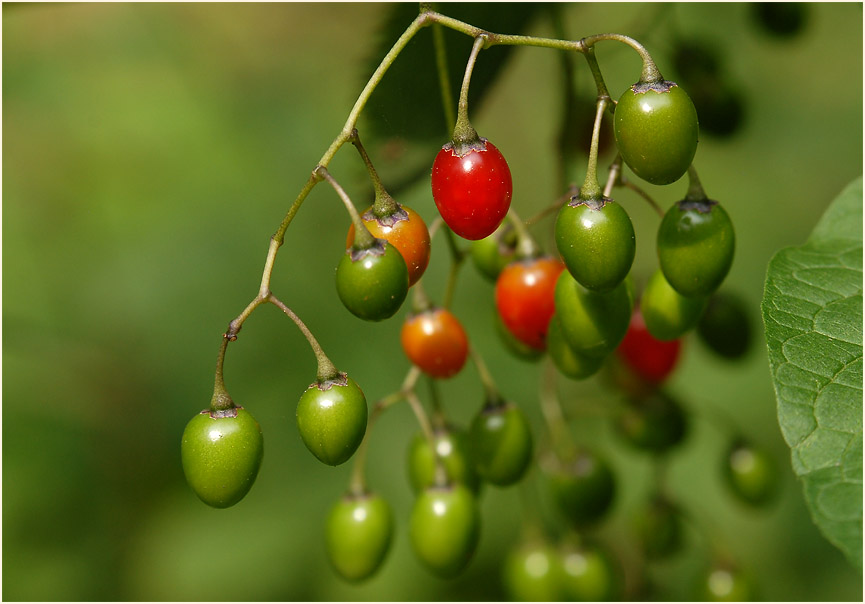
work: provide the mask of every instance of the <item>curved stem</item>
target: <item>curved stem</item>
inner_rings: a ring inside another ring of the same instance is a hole
[[[556,390],[557,370],[551,360],[547,359],[544,364],[540,392],[541,411],[550,434],[552,447],[559,459],[572,459],[576,452],[576,448],[570,437],[565,417],[562,410]]]
[[[501,397],[493,379],[487,367],[482,358],[471,345],[469,351],[471,357],[478,371],[481,382],[485,392],[487,401],[490,402],[501,402]]]
[[[317,382],[324,382],[335,378],[340,374],[334,365],[326,355],[316,339],[310,331],[297,315],[280,300],[272,294],[268,296],[268,301],[272,303],[282,310],[297,326],[307,340],[312,349],[317,361]]]
[[[210,407],[214,411],[221,411],[233,408],[235,406],[225,386],[223,373],[224,359],[229,339],[227,336],[223,336],[218,356],[215,377],[214,390]]]
[[[604,111],[609,101],[609,96],[598,96],[595,119],[593,129],[587,172],[585,181],[581,189],[580,198],[587,201],[601,201],[603,198],[597,175],[597,162],[600,133],[600,129]]]
[[[594,53],[594,48],[590,46],[584,54],[595,82],[597,91],[597,97],[603,97],[610,98],[602,73]]]
[[[353,224],[355,228],[355,239],[353,245],[354,249],[366,249],[370,247],[375,243],[375,239],[363,222],[356,208],[342,187],[336,181],[325,167],[320,166],[315,169],[317,173],[332,186],[342,201],[351,218]]]
[[[366,167],[374,188],[375,195],[375,199],[373,207],[373,212],[377,217],[389,216],[393,215],[399,208],[397,204],[385,188],[366,150],[360,140],[357,128],[352,131],[351,142],[355,147],[359,153]]]
[[[434,455],[435,461],[435,475],[434,484],[439,485],[447,484],[448,478],[442,461],[436,450],[435,441],[435,435],[430,421],[420,401],[415,392],[412,390],[405,393],[405,398],[411,407]]]
[[[693,202],[702,201],[707,201],[708,197],[705,193],[693,163],[688,169],[689,181],[689,187],[684,200]]]
[[[599,34],[583,38],[580,42],[585,49],[593,47],[598,41],[611,40],[621,42],[626,44],[633,48],[641,57],[643,64],[642,72],[640,78],[640,83],[646,83],[662,81],[663,79],[654,61],[649,53],[641,44],[631,37],[620,34],[608,33],[604,34]]]
[[[618,154],[609,169],[608,178],[603,192],[604,197],[609,197],[612,189],[616,186],[622,186],[636,193],[650,205],[662,219],[664,216],[664,211],[656,201],[643,189],[625,178],[622,169],[623,160],[621,154]]]
[[[454,128],[453,139],[456,146],[474,143],[479,138],[477,133],[470,123],[468,116],[468,95],[472,73],[478,54],[485,44],[486,38],[483,34],[477,36],[473,45],[466,67],[462,83],[458,105],[457,114],[457,120]],[[454,149],[458,154],[462,152],[458,149]]]

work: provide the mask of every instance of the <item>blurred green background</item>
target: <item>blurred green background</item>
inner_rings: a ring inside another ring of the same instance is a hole
[[[499,600],[501,553],[519,537],[519,489],[485,489],[481,545],[466,575],[450,583],[431,577],[412,556],[406,532],[412,498],[401,460],[417,424],[406,406],[395,407],[378,422],[370,450],[368,480],[391,502],[397,517],[396,541],[381,574],[360,587],[346,585],[329,568],[322,543],[325,512],[346,486],[351,464],[325,468],[304,449],[294,423],[294,403],[315,376],[315,361],[296,328],[272,306],[257,310],[227,354],[226,382],[234,398],[253,412],[265,434],[266,456],[257,484],[243,502],[228,510],[213,510],[199,502],[183,481],[178,449],[184,424],[208,404],[221,332],[257,292],[269,237],[346,117],[370,70],[387,4],[3,4],[3,596],[4,600]],[[779,432],[758,314],[767,261],[779,247],[802,243],[829,201],[862,170],[862,4],[813,4],[803,33],[791,39],[773,37],[756,27],[747,4],[614,4],[562,5],[562,21],[573,38],[612,30],[643,40],[668,79],[678,78],[670,62],[670,40],[682,33],[715,41],[726,57],[724,74],[743,93],[746,120],[734,137],[703,137],[695,160],[709,195],[725,204],[737,228],[737,259],[725,286],[748,301],[759,340],[744,364],[718,362],[691,337],[670,388],[693,413],[690,439],[670,459],[669,490],[756,580],[762,600],[862,600],[862,579],[811,523]],[[290,229],[276,264],[272,289],[306,321],[336,364],[357,379],[371,402],[395,390],[408,367],[397,342],[404,310],[384,324],[363,324],[339,305],[332,279],[349,221],[332,191],[317,186]],[[472,108],[473,124],[505,153],[514,174],[514,209],[527,217],[559,196],[554,149],[561,105],[557,50],[516,49],[484,103]],[[492,287],[467,265],[460,277],[454,307],[505,393],[528,411],[540,439],[542,426],[536,400],[540,366],[514,359],[501,347],[491,321]],[[620,479],[620,496],[597,536],[630,564],[629,516],[651,487],[651,460],[623,446],[604,417],[580,416],[573,434],[607,454]],[[725,416],[776,458],[783,472],[782,496],[768,510],[747,510],[722,489],[718,465],[730,435],[717,417]],[[691,582],[710,555],[706,540],[692,528],[687,552],[650,569],[664,599],[691,599]],[[641,284],[655,267],[654,237],[658,216],[630,191],[616,194],[634,220],[639,245],[634,274]],[[481,405],[482,391],[473,368],[441,385],[446,410],[464,426]],[[637,56],[609,42],[596,51],[612,95],[618,96],[640,74]],[[330,167],[360,207],[371,200],[371,189],[353,149],[343,149]],[[383,140],[373,157],[385,178],[404,170],[411,148]],[[593,381],[559,388],[569,408],[611,397]],[[448,267],[447,249],[437,237],[426,287],[439,300]],[[430,221],[435,212],[426,178],[398,195]],[[684,182],[664,188],[646,186],[665,208],[684,194]],[[553,36],[548,19],[539,18],[526,31]],[[588,69],[579,60],[578,82],[592,95]],[[549,222],[535,230],[547,245]],[[534,474],[528,488],[541,490]]]

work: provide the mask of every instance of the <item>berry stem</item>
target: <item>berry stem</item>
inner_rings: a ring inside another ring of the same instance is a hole
[[[363,222],[357,210],[345,191],[336,181],[325,167],[319,166],[315,172],[332,186],[344,204],[350,216],[355,229],[355,239],[352,247],[355,249],[366,249],[374,245],[375,239]]]
[[[503,404],[502,400],[494,381],[483,359],[480,355],[474,348],[470,346],[469,351],[471,357],[476,367],[483,387],[486,395],[487,402],[491,404]]]
[[[339,372],[334,365],[326,355],[316,339],[306,326],[294,312],[275,296],[272,294],[268,296],[268,301],[272,303],[282,310],[297,326],[307,340],[312,349],[317,361],[317,382],[323,382],[337,378],[339,376]]]
[[[597,175],[597,163],[601,121],[606,107],[610,100],[608,96],[599,96],[598,98],[589,155],[587,171],[585,181],[580,191],[580,199],[584,201],[603,202],[603,192],[600,186]]]
[[[230,340],[228,336],[224,334],[218,355],[215,377],[214,390],[211,401],[210,407],[212,411],[222,411],[236,407],[228,392],[225,386],[223,373],[224,359],[228,344]]]
[[[617,154],[616,158],[610,166],[607,180],[604,190],[604,197],[609,197],[613,188],[619,186],[624,187],[636,193],[651,206],[660,217],[664,218],[664,211],[660,206],[647,192],[637,185],[626,179],[622,170],[623,160],[621,154]]]
[[[373,214],[378,217],[390,216],[399,210],[398,204],[386,190],[366,150],[360,140],[357,129],[352,130],[351,142],[358,151],[365,164],[374,188],[375,196],[375,200],[373,206]]]
[[[709,200],[702,186],[696,170],[692,164],[688,169],[689,183],[689,187],[685,197],[685,201],[692,202],[704,202]]]
[[[438,455],[435,444],[435,435],[429,418],[424,410],[420,400],[414,391],[410,390],[405,393],[405,398],[411,407],[434,455],[435,459],[435,471],[434,484],[440,486],[448,485],[448,477],[440,456]]]
[[[365,477],[366,458],[370,436],[373,426],[381,414],[390,407],[406,398],[406,392],[411,391],[420,375],[420,371],[416,367],[412,367],[407,374],[399,391],[392,393],[376,402],[373,407],[368,421],[366,431],[363,439],[355,454],[352,469],[349,486],[349,491],[352,495],[359,496],[366,494],[368,490]]]
[[[458,155],[462,155],[461,147],[477,142],[479,138],[477,133],[471,124],[468,117],[468,95],[471,77],[478,54],[483,47],[486,41],[486,37],[482,34],[476,37],[466,67],[462,83],[458,105],[457,114],[457,120],[454,128],[453,139],[455,146],[454,152]]]
[[[633,48],[641,57],[643,65],[639,83],[650,83],[663,81],[663,78],[654,61],[644,46],[631,37],[620,34],[609,33],[586,37],[579,41],[583,49],[582,53],[593,47],[598,41],[611,40],[621,42],[626,44]]]
[[[545,363],[541,379],[539,396],[541,411],[549,432],[552,447],[557,457],[565,460],[572,459],[576,453],[576,448],[570,437],[567,425],[556,390],[557,369],[549,357]]]
[[[432,424],[434,428],[439,429],[445,428],[447,424],[444,410],[441,404],[440,395],[437,380],[428,377],[426,381],[428,385],[430,393],[430,398],[432,405]]]

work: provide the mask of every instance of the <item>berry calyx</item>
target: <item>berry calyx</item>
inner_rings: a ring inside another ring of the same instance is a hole
[[[427,226],[419,214],[414,210],[406,206],[395,204],[396,208],[392,213],[381,215],[376,214],[373,207],[367,209],[360,217],[367,228],[374,237],[388,241],[402,256],[407,266],[410,286],[415,284],[421,278],[429,263],[431,243],[430,236]],[[346,240],[346,247],[351,248],[354,242],[355,232],[354,225],[350,225]]]
[[[473,464],[479,476],[486,481],[498,486],[508,486],[520,480],[530,465],[533,453],[533,440],[528,420],[520,409],[512,403],[494,401],[486,404],[473,420],[469,430],[470,453]]]
[[[657,247],[660,266],[668,282],[680,294],[687,297],[706,297],[718,288],[728,273],[733,261],[735,242],[733,226],[728,214],[717,202],[705,199],[692,201],[686,198],[674,204],[665,215],[658,230]]]
[[[297,407],[296,415],[298,430],[305,445],[323,463],[334,466],[344,463],[352,456],[362,441],[366,431],[368,410],[365,397],[359,386],[343,372],[334,378],[316,382],[310,385],[300,398]]]
[[[504,157],[496,147],[483,137],[475,142],[460,144],[451,142],[443,146],[436,157],[432,168],[431,181],[432,193],[437,209],[445,222],[458,236],[471,240],[483,239],[493,233],[503,220],[510,206],[512,194],[512,180],[510,170]]]
[[[473,555],[478,543],[480,531],[480,514],[474,496],[465,486],[457,484],[440,487],[429,487],[418,496],[413,506],[410,519],[409,534],[413,550],[422,563],[436,575],[446,578],[452,578],[461,573],[467,566]]]
[[[562,207],[558,214],[555,225],[555,238],[557,248],[573,278],[588,289],[601,292],[611,291],[624,280],[631,268],[636,252],[635,235],[632,223],[627,213],[619,204],[607,199],[585,201],[575,197],[570,203]]]
[[[393,519],[390,507],[384,499],[375,494],[365,493],[359,495],[347,494],[334,504],[327,517],[325,543],[329,561],[338,574],[350,582],[360,582],[374,575],[385,559],[391,542],[393,530]]]
[[[428,375],[437,378],[448,378],[454,376],[463,368],[468,356],[468,338],[460,322],[449,310],[441,308],[435,308],[408,316],[401,330],[401,342],[403,350],[410,361]]]
[[[697,113],[693,103],[685,91],[673,82],[661,80],[653,82],[638,82],[623,93],[617,102],[614,118],[614,130],[617,146],[625,162],[640,178],[657,185],[671,184],[683,176],[691,164],[696,152],[699,131]]]
[[[495,295],[496,307],[503,324],[515,338],[530,348],[537,350],[545,350],[548,325],[555,311],[555,301],[554,296],[557,279],[564,269],[562,262],[550,257],[543,256],[529,259],[519,260],[508,265],[500,274],[496,284]]]
[[[349,248],[341,259],[336,272],[336,285],[338,296],[346,308],[354,315],[364,320],[379,321],[389,318],[397,312],[407,296],[409,284],[408,269],[402,256],[393,245],[382,239],[376,239],[371,247],[361,249]]]
[[[199,498],[205,503],[216,508],[226,508],[236,504],[247,494],[256,479],[263,456],[263,439],[260,427],[253,417],[241,406],[222,410],[206,409],[191,419],[186,426],[182,437],[181,450],[182,465],[187,482]]]

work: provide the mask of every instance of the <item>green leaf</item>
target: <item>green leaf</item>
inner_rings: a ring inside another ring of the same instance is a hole
[[[803,482],[805,498],[813,519],[826,538],[840,549],[857,568],[862,568],[862,449],[863,378],[862,326],[863,322],[862,273],[863,182],[861,177],[849,185],[832,203],[804,245],[782,249],[774,256],[769,265],[762,305],[771,371],[776,395],[779,423],[784,437],[791,448],[793,469]]]

